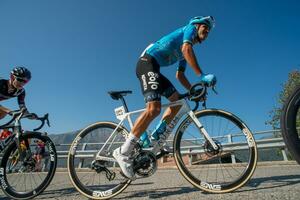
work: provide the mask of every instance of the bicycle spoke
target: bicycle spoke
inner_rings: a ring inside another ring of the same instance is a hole
[[[84,159],[84,163],[82,167],[78,165],[82,155],[80,155],[81,146],[84,144],[86,145],[86,150],[93,152],[94,157],[100,149],[104,149],[100,152],[100,156],[107,157],[112,157],[112,151],[121,145],[120,141],[124,141],[123,135],[119,134],[123,132],[122,128],[116,132],[114,131],[117,127],[115,124],[107,122],[99,122],[88,127],[79,133],[77,137],[81,139],[76,140],[76,145],[75,152],[69,154],[68,161],[68,170],[73,183],[79,191],[87,197],[93,199],[99,199],[104,198],[100,195],[99,197],[93,196],[94,192],[103,192],[100,194],[107,194],[105,193],[107,190],[109,195],[113,190],[113,193],[117,192],[126,188],[128,184],[125,178],[122,178],[117,172],[115,177],[109,181],[106,175],[106,171],[110,171],[111,173],[115,173],[114,163],[110,161],[96,159],[96,157]],[[101,138],[101,144],[96,144],[95,138]],[[116,135],[112,135],[113,132]]]
[[[175,137],[176,143],[175,147],[179,149],[180,152],[184,152],[190,145],[194,145],[191,154],[191,161],[192,166],[184,162],[177,162],[177,159],[175,160],[180,168],[185,169],[181,171],[189,181],[192,182],[195,177],[203,184],[198,187],[213,192],[218,192],[222,191],[222,186],[226,187],[225,191],[230,191],[230,188],[234,189],[236,185],[240,186],[244,183],[237,180],[244,179],[249,179],[255,168],[256,161],[250,164],[251,170],[246,171],[251,156],[256,156],[253,158],[257,159],[257,151],[250,152],[250,148],[248,144],[246,136],[242,133],[242,129],[240,128],[243,124],[239,126],[235,123],[240,122],[234,118],[231,114],[227,115],[223,112],[213,111],[204,111],[199,111],[199,115],[196,115],[204,128],[218,147],[218,149],[213,148],[209,141],[206,140],[194,123],[189,123],[188,120],[182,122],[178,129],[185,128],[181,131],[177,131]],[[197,143],[199,136],[203,140],[202,145],[197,145]],[[186,154],[183,153],[177,154],[178,151],[175,150],[176,154],[181,157]],[[233,147],[235,143],[241,146]],[[194,135],[199,134],[198,138]],[[231,148],[235,148],[234,152]],[[193,184],[197,185],[194,181]],[[238,152],[236,155],[235,151]]]
[[[30,149],[28,149],[28,144],[26,147],[22,146],[19,148],[24,148],[21,153],[26,153],[24,161],[19,161],[19,152],[17,147],[15,143],[10,144],[10,145],[4,154],[2,159],[1,166],[6,169],[6,183],[8,187],[3,191],[13,197],[16,196],[26,199],[36,196],[43,191],[50,182],[53,177],[55,171],[56,163],[56,154],[54,154],[54,160],[50,161],[49,165],[46,168],[47,173],[43,173],[41,170],[42,163],[44,163],[44,158],[40,156],[40,161],[38,164],[34,157],[34,153],[37,148],[37,142],[41,142],[51,144],[55,153],[54,145],[51,142],[49,138],[32,133],[22,137],[27,137],[23,140],[29,141]],[[46,144],[45,146],[45,152],[49,152]],[[50,176],[46,176],[50,173]]]

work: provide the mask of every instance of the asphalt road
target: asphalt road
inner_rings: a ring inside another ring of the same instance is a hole
[[[246,200],[251,199],[262,200],[287,200],[291,199],[296,200],[300,199],[300,166],[293,163],[273,162],[275,163],[264,165],[259,165],[256,170],[254,175],[251,180],[247,185],[232,193],[222,194],[207,194],[195,188],[183,178],[177,169],[164,169],[158,170],[152,177],[141,179],[135,181],[119,195],[113,199],[128,199],[132,200],[151,199],[181,199],[197,200],[201,199],[210,200],[230,200]],[[34,199],[47,200],[74,200],[87,199],[78,193],[73,187],[66,172],[57,172],[50,186],[40,196]],[[5,200],[7,199],[1,191],[0,194],[0,199]]]

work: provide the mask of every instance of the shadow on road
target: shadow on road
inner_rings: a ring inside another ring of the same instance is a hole
[[[124,191],[122,197],[117,196],[113,199],[122,199],[139,198],[137,197],[143,198],[147,197],[151,199],[157,199],[166,198],[179,195],[183,195],[189,193],[196,192],[200,192],[205,195],[212,195],[202,191],[197,188],[184,186],[179,186],[177,187],[168,187],[152,189],[132,191]],[[256,178],[252,178],[248,184],[237,191],[232,193],[240,193],[252,191],[258,191],[271,189],[284,187],[285,186],[289,186],[296,185],[300,183],[300,175],[283,175],[279,176],[265,177]],[[66,198],[70,197],[70,198],[74,199],[74,195],[82,196],[72,187],[67,188],[57,189],[50,190],[49,188],[35,199],[48,199],[64,197]],[[142,185],[149,185],[154,184],[153,182],[146,182]],[[1,193],[1,200],[9,200],[9,198],[3,197]],[[140,183],[138,184],[133,183],[131,186],[137,185],[141,185]]]
[[[279,187],[295,185],[299,183],[300,183],[300,175],[284,175],[282,176],[263,177],[259,178],[252,178],[248,184],[247,185],[248,187],[252,187],[251,189],[247,188],[246,189],[242,189],[236,192],[250,191],[255,190],[261,190],[275,188]]]
[[[136,192],[130,192],[130,195],[126,196],[126,192],[124,192],[125,196],[126,199],[135,198],[142,197],[140,198],[147,197],[148,197],[152,199],[160,199],[164,197],[169,197],[174,195],[178,195],[185,194],[191,192],[199,191],[199,189],[191,187],[174,187],[170,188],[163,188],[147,190],[140,190]],[[124,197],[120,198],[116,197],[115,199],[124,199]]]
[[[65,197],[71,196],[74,197],[74,193],[78,193],[79,196],[79,194],[75,188],[71,187],[70,188],[66,188],[54,190],[47,190],[45,191],[37,197],[34,199],[44,199],[60,197],[64,196]]]
[[[249,191],[256,191],[276,188],[280,188],[284,186],[290,186],[295,185],[300,183],[300,175],[285,175],[283,176],[275,176],[271,177],[255,178],[251,179],[249,183],[244,187],[243,187],[237,191],[233,192],[234,193],[241,193]],[[139,197],[143,198],[144,197],[148,197],[152,199],[158,199],[166,197],[171,197],[171,196],[184,194],[192,192],[201,192],[202,194],[209,195],[213,195],[213,194],[205,192],[191,186],[192,187],[183,187],[165,188],[146,190],[140,190],[136,192],[130,192],[128,196],[126,196],[126,192],[124,192],[126,198],[128,198],[128,199],[132,197],[136,198]],[[124,197],[120,198],[115,198],[118,199],[123,199]]]
[[[10,198],[6,197],[4,197],[0,196],[0,199],[3,200],[12,200]]]

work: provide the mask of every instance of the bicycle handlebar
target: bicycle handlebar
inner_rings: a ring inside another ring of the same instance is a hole
[[[23,109],[12,111],[8,114],[12,116],[11,120],[4,124],[0,126],[0,129],[2,129],[6,128],[19,116],[23,113],[24,113],[26,109],[25,108],[21,108]]]
[[[41,121],[42,122],[40,126],[37,128],[33,129],[33,131],[35,131],[39,130],[44,126],[45,122],[45,120],[49,128],[50,126],[49,117],[48,119],[49,115],[48,113],[46,114],[42,117],[37,117],[36,119]]]
[[[207,92],[207,88],[212,88],[213,91],[216,95],[217,93],[215,87],[215,85],[209,86],[200,82],[201,83],[197,83],[193,85],[192,86],[188,93],[182,94],[180,95],[180,99],[184,98],[188,98],[190,101],[194,101],[196,104],[193,110],[193,111],[197,110],[199,106],[199,102],[202,101],[203,101],[203,107],[206,107],[206,100]]]
[[[44,125],[46,120],[48,126],[50,127],[49,116],[48,112],[47,114],[46,114],[42,117],[38,117],[37,114],[33,113],[26,113],[26,109],[25,108],[21,108],[23,109],[13,111],[9,114],[12,116],[12,119],[8,122],[0,126],[0,129],[14,127],[11,125],[10,124],[18,118],[19,121],[22,118],[26,118],[30,119],[37,120],[41,121],[41,125],[33,130],[34,131],[40,130]]]

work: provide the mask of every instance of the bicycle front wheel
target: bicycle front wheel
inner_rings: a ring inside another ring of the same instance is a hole
[[[300,115],[299,111],[300,101],[300,87],[299,87],[297,88],[296,88],[292,95],[288,98],[285,105],[284,106],[281,117],[281,125],[282,135],[286,145],[288,149],[296,161],[300,164],[300,133],[298,128],[296,127],[300,125]]]
[[[123,177],[120,172],[112,155],[113,150],[122,145],[125,140],[124,136],[129,134],[127,130],[123,127],[117,128],[117,124],[110,122],[97,122],[80,131],[72,143],[69,153],[68,160],[68,170],[71,181],[75,188],[83,195],[91,199],[109,199],[121,193],[131,182],[131,181]],[[99,156],[99,150],[102,149],[102,150]]]
[[[176,164],[182,175],[191,183],[196,187],[202,190],[213,193],[224,193],[233,191],[243,186],[250,178],[254,172],[257,161],[257,150],[255,141],[251,132],[243,122],[236,116],[226,111],[214,109],[206,109],[195,113],[196,117],[203,126],[206,131],[219,148],[215,150],[207,139],[203,135],[198,127],[194,122],[192,118],[188,116],[179,126],[174,139],[174,155]]]
[[[8,196],[14,199],[30,199],[38,195],[45,190],[52,180],[56,170],[57,160],[57,156],[54,144],[49,137],[41,135],[40,133],[30,132],[23,134],[20,138],[19,150],[15,141],[11,143],[4,152],[0,166],[0,180],[3,192]]]

